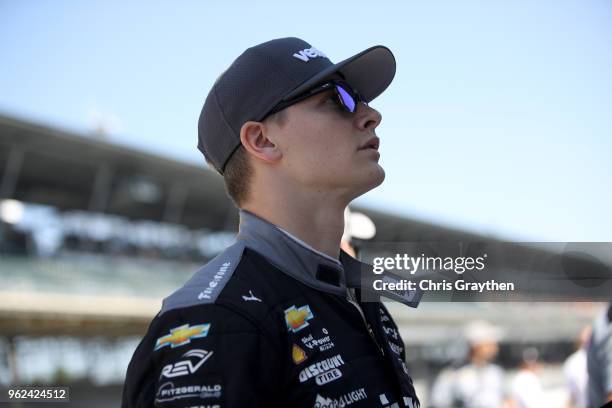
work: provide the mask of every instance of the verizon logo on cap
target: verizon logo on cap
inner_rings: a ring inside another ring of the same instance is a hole
[[[297,58],[305,62],[307,62],[311,59],[318,57],[328,58],[327,57],[323,52],[322,52],[314,47],[310,47],[312,48],[307,48],[299,51],[293,54],[293,57]]]

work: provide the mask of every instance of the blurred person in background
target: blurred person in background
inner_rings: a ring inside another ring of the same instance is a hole
[[[530,347],[522,351],[522,360],[518,371],[513,377],[509,386],[509,396],[507,406],[513,408],[537,408],[546,406],[542,386],[538,373],[540,366],[538,359],[539,354],[536,348]]]
[[[563,365],[563,371],[568,391],[569,397],[568,406],[571,408],[587,408],[587,387],[588,383],[587,364],[587,354],[586,349],[591,333],[591,326],[586,326],[581,331],[576,344],[576,351],[569,356],[565,361]]]
[[[588,344],[587,351],[588,385],[588,407],[597,408],[602,406],[607,402],[612,402],[612,303],[610,303],[605,312],[600,314],[595,320],[592,327],[592,333]]]
[[[339,249],[344,227],[344,210],[352,200],[383,183],[385,172],[379,164],[379,139],[375,134],[382,115],[367,104],[385,90],[395,75],[395,59],[389,49],[377,45],[335,65],[320,51],[299,38],[282,38],[249,48],[218,78],[207,97],[199,121],[199,147],[209,164],[224,177],[228,193],[241,211],[237,241],[202,268],[183,287],[164,300],[163,305],[134,354],[127,371],[122,407],[296,407],[420,407],[405,360],[404,345],[391,315],[380,301],[361,302],[361,269],[372,269]]]
[[[504,373],[501,367],[492,363],[498,353],[498,343],[501,335],[499,329],[483,321],[476,321],[469,324],[465,330],[465,338],[468,344],[467,362],[458,368],[454,369],[446,369],[441,372],[432,387],[430,397],[430,405],[436,408],[463,407],[468,408],[498,408],[504,405]]]

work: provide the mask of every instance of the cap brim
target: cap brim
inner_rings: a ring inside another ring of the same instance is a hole
[[[339,63],[332,65],[306,81],[286,95],[282,100],[288,100],[304,92],[333,74],[338,72],[342,74],[347,82],[359,92],[367,102],[370,102],[382,93],[390,84],[395,76],[396,68],[396,62],[393,54],[387,47],[381,46],[374,46],[363,51]]]

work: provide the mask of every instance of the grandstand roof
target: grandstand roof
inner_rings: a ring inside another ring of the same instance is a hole
[[[5,163],[0,169],[0,198],[13,198],[25,202],[45,204],[62,209],[75,209],[97,211],[138,219],[174,222],[193,228],[235,230],[237,226],[237,210],[226,195],[222,178],[215,172],[206,168],[102,140],[94,134],[80,134],[0,114],[0,163]],[[376,224],[377,234],[373,241],[405,241],[454,236],[461,239],[478,238],[474,234],[379,211],[356,207],[355,209],[368,215]]]

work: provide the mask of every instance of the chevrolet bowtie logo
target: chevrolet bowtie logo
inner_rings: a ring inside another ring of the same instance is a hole
[[[308,305],[302,306],[300,308],[296,308],[295,305],[285,310],[285,319],[287,326],[288,330],[296,333],[309,325],[307,321],[313,318],[313,315]]]
[[[191,326],[187,324],[171,329],[169,334],[161,337],[157,339],[154,350],[157,350],[169,345],[174,348],[190,343],[191,339],[206,337],[210,328],[210,323]]]

